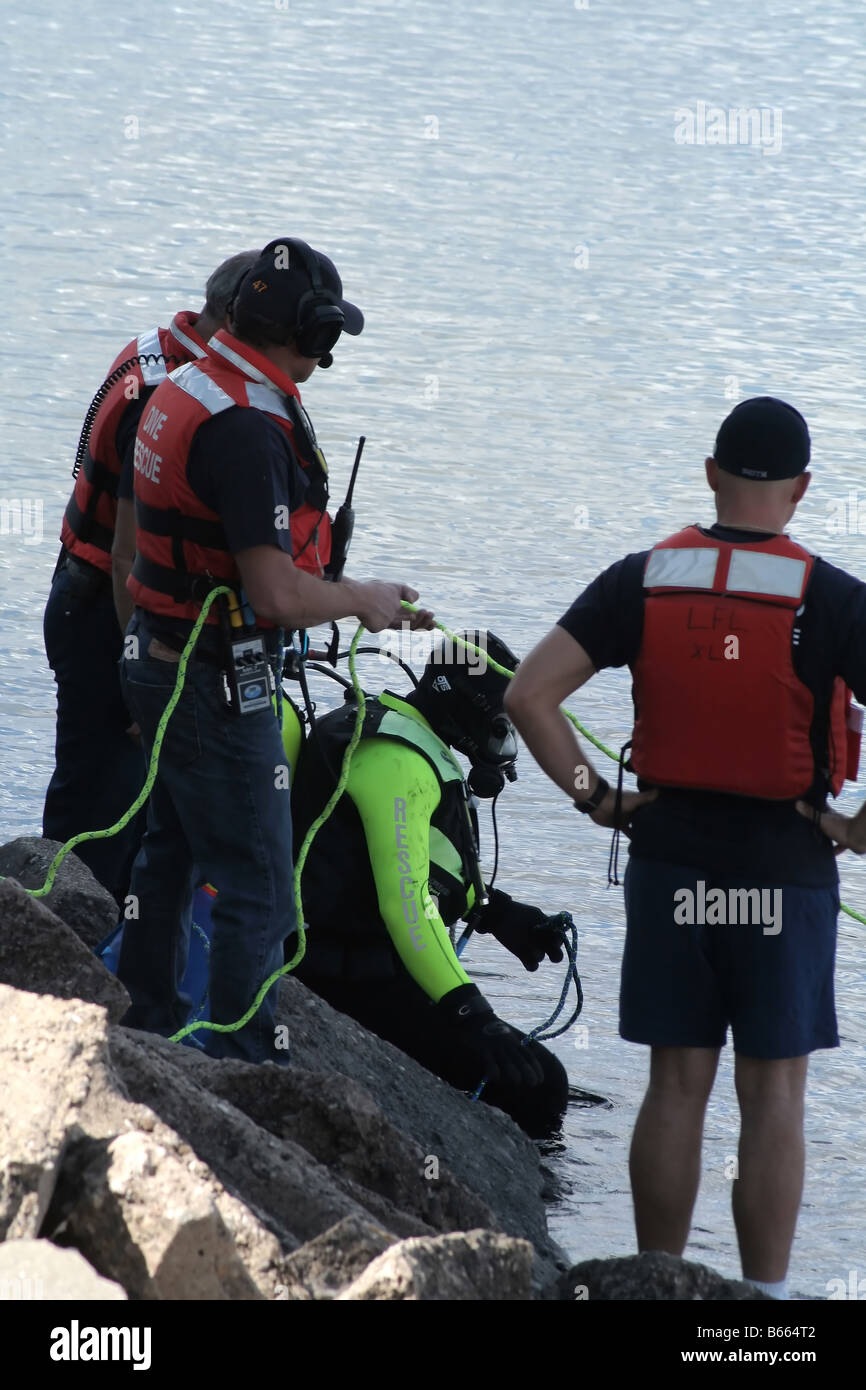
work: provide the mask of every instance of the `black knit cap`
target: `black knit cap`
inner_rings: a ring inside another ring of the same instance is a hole
[[[770,397],[759,397],[740,402],[722,423],[716,439],[714,457],[719,467],[729,473],[743,478],[762,481],[773,481],[796,477],[807,469],[810,458],[810,438],[806,421],[795,408],[783,401]]]

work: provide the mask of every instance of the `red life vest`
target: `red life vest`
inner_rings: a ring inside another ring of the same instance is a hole
[[[187,466],[193,439],[200,426],[214,415],[235,406],[260,410],[283,429],[309,481],[307,500],[284,521],[291,531],[294,563],[321,578],[330,555],[330,519],[327,513],[326,467],[294,383],[261,354],[222,329],[210,340],[205,357],[173,371],[149,401],[136,438],[136,557],[127,586],[136,604],[151,612],[176,618],[196,619],[204,596],[216,581],[240,588],[240,574],[228,547],[220,516],[200,500],[187,481]],[[217,622],[216,612],[212,610],[207,621]]]
[[[175,367],[205,354],[205,343],[193,329],[199,315],[183,310],[174,317],[170,329],[153,328],[129,343],[113,362],[108,379],[126,367],[109,389],[97,412],[88,438],[86,454],[62,522],[61,539],[64,547],[72,554],[111,575],[111,553],[117,512],[117,491],[121,467],[115,439],[123,416],[132,403],[139,401],[142,390],[154,387]],[[129,360],[140,356],[171,359],[135,362]]]
[[[837,795],[846,777],[856,780],[859,744],[850,692],[838,677],[822,702],[798,677],[792,664],[803,607],[816,556],[784,535],[752,543],[726,542],[690,526],[652,548],[644,574],[645,603],[642,642],[632,670],[636,716],[630,762],[636,774],[655,785],[733,793],[768,800],[786,800],[807,794],[819,778]],[[817,767],[812,740],[824,753]]]

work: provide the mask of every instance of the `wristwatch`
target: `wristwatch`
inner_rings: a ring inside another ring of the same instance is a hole
[[[584,814],[590,814],[597,810],[605,796],[610,789],[610,785],[603,777],[599,776],[595,791],[588,797],[579,801],[575,799],[573,803],[577,810]]]

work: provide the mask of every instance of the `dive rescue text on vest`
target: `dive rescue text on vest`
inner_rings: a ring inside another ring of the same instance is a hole
[[[159,483],[161,456],[153,449],[147,446],[137,436],[134,448],[134,468],[155,483]],[[156,441],[167,418],[166,414],[152,405],[142,425],[142,431]]]

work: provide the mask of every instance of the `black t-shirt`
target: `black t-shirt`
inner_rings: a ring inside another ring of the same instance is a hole
[[[220,516],[231,554],[250,547],[275,544],[289,555],[293,552],[287,514],[302,504],[307,483],[287,436],[280,426],[259,410],[235,406],[212,417],[199,427],[193,439],[187,466],[187,481],[200,500]]]
[[[825,886],[839,881],[831,842],[795,810],[793,802],[773,802],[715,793],[661,789],[657,800],[638,810],[632,822],[631,853],[639,858],[663,860],[738,878],[745,884]],[[836,675],[844,680],[860,703],[866,703],[866,584],[820,558],[813,569],[800,626],[801,638],[792,655],[795,672],[813,690],[828,689]],[[641,645],[644,608],[643,576],[649,551],[626,556],[596,577],[558,622],[581,645],[597,670],[634,664]],[[715,525],[702,533],[734,544],[769,539],[771,533],[748,532]]]

